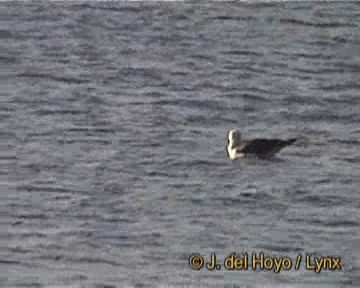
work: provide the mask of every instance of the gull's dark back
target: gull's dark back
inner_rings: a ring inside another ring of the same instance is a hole
[[[273,155],[279,151],[283,148],[292,144],[297,140],[294,138],[288,140],[272,139],[263,139],[259,138],[261,139],[256,139],[252,140],[245,145],[239,152],[246,154],[256,154],[257,156],[264,157],[268,157]]]

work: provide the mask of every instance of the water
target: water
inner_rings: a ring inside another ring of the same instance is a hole
[[[1,32],[2,100],[0,112],[1,146],[1,254],[0,287],[325,287],[350,287],[359,283],[359,247],[360,77],[360,10],[357,2],[303,3],[204,3],[200,4],[147,2],[98,3],[89,1],[68,3],[56,2],[2,2]],[[341,271],[306,272],[303,262],[299,270],[283,271],[277,274],[270,271],[212,271],[191,269],[188,263],[190,255],[198,252],[208,261],[212,252],[220,262],[232,252],[261,252],[268,256],[289,257],[295,262],[297,255],[340,256],[344,265]],[[269,161],[231,161],[225,156],[226,132],[239,127],[246,138],[307,136],[308,142],[284,149],[276,158]]]

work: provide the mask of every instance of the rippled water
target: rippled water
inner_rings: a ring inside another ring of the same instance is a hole
[[[360,5],[354,2],[294,3],[207,3],[200,4],[148,2],[88,2],[54,2],[2,2],[1,32],[2,100],[0,111],[1,145],[0,157],[1,189],[1,254],[0,286],[5,287],[223,287],[348,287],[359,284],[359,245],[360,81]],[[297,271],[225,271],[195,271],[187,264],[191,254],[200,253],[207,261],[214,252],[221,261],[231,252],[263,252],[269,256],[287,256],[295,259],[297,255],[340,256],[344,265],[342,271],[324,271],[318,274],[304,269],[304,265]],[[246,138],[307,136],[308,142],[287,148],[271,161],[230,161],[225,153],[226,133],[230,128],[240,128]]]

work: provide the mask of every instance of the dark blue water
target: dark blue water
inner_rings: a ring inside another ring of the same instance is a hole
[[[233,3],[95,2],[1,2],[1,93],[0,123],[1,147],[0,154],[1,204],[0,287],[350,287],[359,285],[360,249],[359,236],[360,116],[360,8],[357,2]],[[221,261],[232,252],[261,252],[268,256],[289,257],[295,262],[297,255],[340,256],[343,264],[342,271],[306,271],[304,261],[299,269],[274,273],[270,271],[192,270],[188,263],[191,253],[199,253],[208,261],[212,252]],[[230,161],[225,152],[227,130],[239,127],[245,138],[306,136],[308,142],[284,149],[274,160]]]

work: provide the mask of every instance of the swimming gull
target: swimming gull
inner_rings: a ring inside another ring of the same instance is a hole
[[[240,132],[236,130],[230,130],[228,133],[228,139],[227,152],[230,159],[234,160],[246,157],[250,155],[265,159],[269,158],[278,152],[285,147],[290,145],[294,143],[297,139],[293,138],[287,140],[275,139],[270,139],[260,138],[248,141],[242,141]]]

